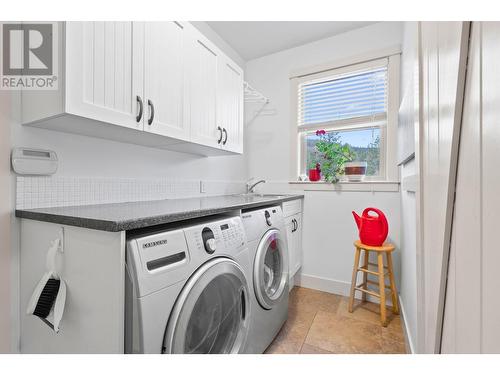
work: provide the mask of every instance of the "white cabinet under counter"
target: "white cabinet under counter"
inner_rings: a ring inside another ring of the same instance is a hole
[[[287,201],[282,203],[282,210],[287,232],[286,231],[288,245],[289,259],[289,268],[290,290],[294,285],[294,278],[302,266],[302,206],[303,200],[301,199]]]
[[[208,156],[217,155],[239,154],[243,152],[243,70],[188,22],[60,22],[56,24],[58,28],[58,90],[31,91],[22,90],[22,124],[31,126],[165,149]]]

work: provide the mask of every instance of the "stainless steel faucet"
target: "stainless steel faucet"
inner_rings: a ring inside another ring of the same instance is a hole
[[[253,178],[249,180],[246,185],[247,189],[247,194],[255,192],[254,191],[255,187],[261,183],[265,183],[266,181],[262,179],[254,183],[251,182],[255,179]]]

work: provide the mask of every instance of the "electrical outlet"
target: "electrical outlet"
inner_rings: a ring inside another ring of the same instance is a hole
[[[200,193],[206,193],[205,182],[201,180],[200,181]]]

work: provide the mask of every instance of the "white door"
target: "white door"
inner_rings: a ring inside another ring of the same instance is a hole
[[[500,327],[497,320],[500,315],[500,303],[497,295],[500,285],[498,238],[497,213],[500,209],[500,201],[497,196],[500,189],[500,171],[498,167],[498,153],[500,142],[500,129],[497,122],[500,117],[500,90],[498,84],[500,77],[498,62],[500,58],[500,22],[472,22],[460,142],[449,271],[447,286],[443,333],[442,353],[500,353]]]
[[[140,113],[143,96],[143,29],[141,25],[133,22],[66,22],[66,72],[65,76],[66,98],[66,111],[69,113],[121,126],[142,130],[143,126],[142,120],[144,113]]]
[[[209,261],[199,268],[190,278],[178,298],[169,319],[164,340],[164,352],[171,354],[214,354],[239,353],[244,350],[247,336],[250,307],[247,280],[243,271],[237,263],[227,258],[219,257]]]
[[[189,44],[186,57],[189,71],[189,116],[191,141],[197,143],[213,147],[220,147],[223,138],[222,129],[216,122],[217,86],[217,61],[220,54],[218,49],[207,39],[193,27],[189,27],[190,38],[188,42]]]
[[[288,292],[285,288],[289,273],[288,259],[284,242],[279,231],[274,228],[265,233],[258,246],[255,257],[253,278],[256,297],[260,305],[265,309],[271,309],[280,299],[283,294]]]
[[[296,262],[296,251],[295,246],[296,248],[295,233],[295,227],[294,216],[285,219],[286,227],[287,242],[287,246],[289,262],[290,272],[289,276],[290,280],[290,289],[293,288],[292,282],[293,272],[293,266]]]
[[[467,22],[422,22],[420,31],[421,47],[420,55],[422,88],[420,94],[421,111],[418,152],[420,183],[419,192],[417,198],[419,214],[418,223],[419,227],[418,242],[422,256],[419,261],[423,267],[419,270],[419,279],[423,281],[419,286],[419,301],[423,322],[419,329],[424,329],[419,338],[419,352],[433,353],[440,351],[441,329],[448,260],[448,253],[451,236],[452,211],[454,196],[456,167],[458,156],[458,143],[464,86],[469,26]]]
[[[243,72],[238,66],[225,56],[221,56],[218,61],[217,78],[218,76],[217,97],[217,124],[222,127],[223,133],[222,148],[239,153],[243,153]]]
[[[298,271],[302,265],[302,227],[301,214],[298,214],[293,217],[295,224],[294,233],[293,231],[294,239],[294,263],[290,265],[290,271],[294,276]]]
[[[184,84],[185,76],[184,72],[185,60],[184,52],[185,34],[185,27],[183,23],[168,21],[170,22],[145,22],[144,63],[144,83],[145,109],[144,130],[150,132],[183,140],[187,140],[189,136],[188,123],[184,121]]]
[[[288,245],[289,263],[290,279],[294,276],[300,268],[302,264],[301,232],[301,214],[296,214],[296,215],[286,218],[287,238]]]

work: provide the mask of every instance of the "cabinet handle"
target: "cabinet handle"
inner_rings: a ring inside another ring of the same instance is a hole
[[[293,228],[292,229],[292,233],[296,231],[296,220],[294,219],[292,219]]]
[[[221,127],[219,126],[218,125],[217,129],[220,133],[219,132],[220,136],[217,142],[219,144],[221,143],[223,136],[223,132]]]
[[[225,128],[223,128],[223,132],[225,135],[224,141],[221,143],[224,145],[226,144],[228,137],[227,132]]]
[[[295,231],[299,230],[298,229],[298,222],[295,218],[294,221],[295,219]]]
[[[153,103],[149,98],[148,101],[148,106],[150,109],[150,118],[148,120],[148,125],[151,125],[154,119],[155,112]]]
[[[139,112],[137,116],[136,117],[136,122],[140,122],[143,114],[143,103],[142,99],[138,94],[136,97],[136,100],[139,106]]]

